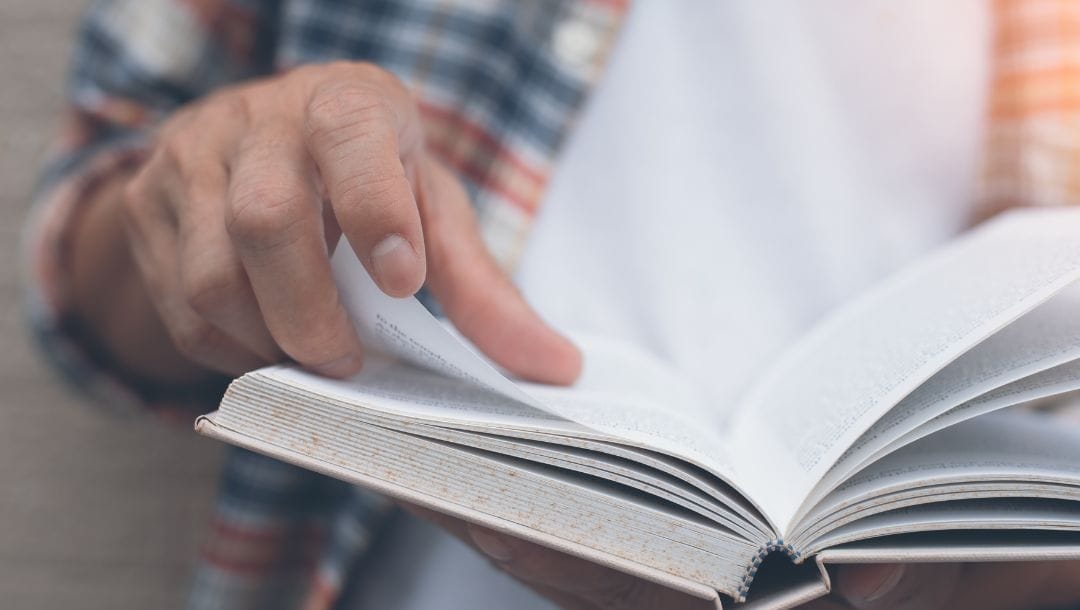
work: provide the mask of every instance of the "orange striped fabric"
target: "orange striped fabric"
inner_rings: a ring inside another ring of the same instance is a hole
[[[994,0],[995,31],[993,41],[993,68],[989,94],[986,156],[980,216],[985,217],[1015,205],[1054,205],[1080,203],[1080,0]]]

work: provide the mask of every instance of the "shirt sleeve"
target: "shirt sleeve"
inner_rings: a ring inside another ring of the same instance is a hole
[[[67,103],[53,150],[39,180],[24,231],[24,294],[29,323],[45,357],[70,384],[110,410],[129,413],[148,409],[167,418],[185,420],[219,396],[221,387],[155,388],[125,375],[104,351],[93,344],[72,314],[70,291],[71,236],[99,189],[117,175],[134,171],[144,156],[154,126],[178,107],[228,83],[270,72],[277,2],[258,0],[98,0],[91,2],[79,22],[67,85]]]

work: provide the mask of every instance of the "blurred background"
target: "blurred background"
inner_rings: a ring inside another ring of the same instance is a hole
[[[168,429],[156,422],[113,419],[77,399],[39,362],[22,320],[19,251],[20,227],[36,174],[46,153],[61,104],[71,34],[83,2],[68,0],[1,0],[0,5],[0,183],[0,427],[0,599],[0,608],[21,610],[175,608],[182,604],[192,559],[198,547],[212,503],[220,447],[184,429]]]
[[[222,447],[183,428],[170,428],[149,419],[115,419],[73,395],[39,360],[25,328],[21,304],[19,243],[24,213],[59,116],[72,33],[84,0],[0,0],[0,371],[0,572],[0,610],[112,610],[181,608],[193,563],[210,515]],[[981,91],[983,73],[968,69],[982,57],[978,39],[972,39],[973,56],[954,53],[946,61],[931,55],[936,47],[896,56],[896,66],[915,66],[897,79],[891,70],[875,70],[880,79],[837,78],[853,100],[868,96],[880,81],[909,86],[908,78],[923,68],[931,87],[919,89],[919,99],[887,96],[888,105],[866,106],[855,127],[880,130],[866,132],[896,135],[895,118],[922,107],[922,121],[903,124],[913,135],[907,145],[888,148],[879,170],[902,185],[905,176],[913,176],[935,187],[952,181],[966,189],[976,162],[945,147],[940,158],[922,159],[918,139],[930,133],[932,144],[950,138],[963,151],[964,139],[948,136],[957,122],[935,103],[956,91]],[[1024,161],[1010,178],[1023,188],[1035,183],[1029,171],[1055,176],[1055,159],[1074,164],[1080,156],[1058,154],[1060,122],[1040,123],[1046,118],[1034,111],[1029,118],[1036,131],[1024,131],[1009,123],[999,143],[1010,160]],[[862,40],[859,29],[840,24],[833,52],[838,58],[850,55],[843,42]],[[905,22],[889,11],[883,23],[906,25],[895,32],[920,32],[917,15],[930,14],[930,1]],[[901,188],[884,181],[896,203],[920,196],[922,187]],[[1078,104],[1073,88],[1063,87],[1065,104]],[[861,61],[835,63],[857,74]],[[995,183],[1004,200],[1015,193]],[[979,116],[968,114],[974,137]],[[1011,89],[990,92],[1014,100]],[[792,108],[802,108],[803,99],[791,96]],[[953,37],[953,29],[934,30],[941,36]],[[963,98],[951,107],[967,112]],[[1051,197],[1062,197],[1050,179]],[[885,4],[867,8],[865,19]],[[1043,200],[1023,192],[1017,199]],[[1080,182],[1068,180],[1068,189],[1080,188]],[[885,41],[912,42],[899,35]],[[865,216],[848,219],[858,225]],[[1067,124],[1074,134],[1078,122]]]

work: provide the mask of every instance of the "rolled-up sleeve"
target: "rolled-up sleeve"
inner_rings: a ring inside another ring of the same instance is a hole
[[[108,354],[93,342],[74,314],[70,293],[71,237],[101,188],[136,170],[145,155],[155,126],[178,107],[228,83],[267,73],[271,56],[275,3],[255,0],[100,0],[90,3],[78,26],[67,87],[67,102],[53,151],[40,177],[23,235],[24,291],[28,322],[45,358],[74,388],[110,410],[128,414],[148,409],[168,419],[187,420],[194,411],[204,408],[221,386],[170,388],[157,387],[132,378],[115,366]]]

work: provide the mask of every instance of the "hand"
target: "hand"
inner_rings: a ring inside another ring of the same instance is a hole
[[[834,576],[834,595],[805,606],[806,610],[840,610],[846,608],[881,610],[1009,610],[1074,607],[1080,602],[1080,562],[1011,562],[1007,563],[934,564],[894,564],[842,566]]]
[[[803,606],[804,610],[1022,610],[1076,607],[1080,600],[1080,562],[1013,562],[1007,563],[877,565],[843,567],[836,575],[834,595]],[[673,610],[701,610],[715,607],[710,603],[663,587],[550,549],[471,525],[464,525],[466,541],[490,558],[495,565],[565,610],[642,610],[662,608]]]
[[[134,261],[148,296],[175,346],[188,359],[210,369],[236,374],[286,357],[324,375],[348,377],[361,368],[363,349],[334,287],[328,257],[342,233],[381,289],[396,298],[414,294],[426,281],[448,316],[479,348],[516,375],[547,382],[570,383],[580,372],[580,355],[572,345],[544,324],[522,299],[489,256],[478,235],[466,193],[455,177],[425,152],[416,106],[406,89],[390,74],[368,64],[341,63],[300,68],[278,77],[229,88],[177,113],[161,127],[152,155],[125,187],[122,210]]]
[[[1037,608],[1075,607],[1080,600],[1080,561],[949,564],[890,564],[842,566],[833,577],[834,591],[832,595],[803,606],[803,610],[843,610],[852,608],[878,610],[1029,610]],[[446,515],[411,505],[403,505],[410,511],[437,524],[488,557],[493,564],[565,610],[703,610],[713,608],[713,604],[596,564],[480,527]]]
[[[714,604],[579,558],[489,530],[446,515],[411,505],[403,505],[410,511],[437,524],[490,559],[494,565],[565,610],[713,610]]]

